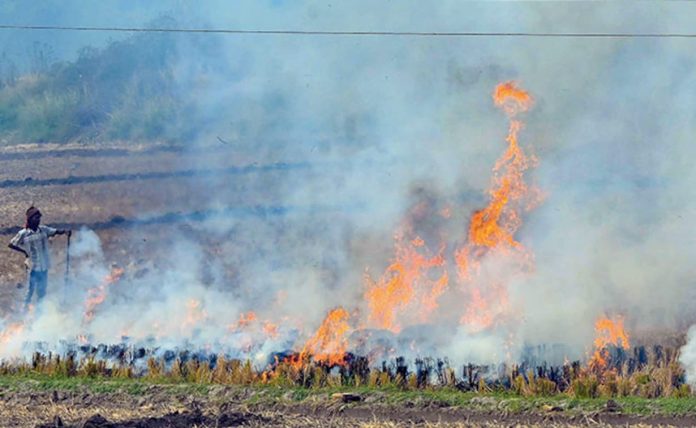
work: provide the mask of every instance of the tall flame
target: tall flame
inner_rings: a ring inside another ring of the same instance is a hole
[[[514,237],[522,222],[521,215],[522,201],[529,210],[538,200],[538,196],[531,192],[524,179],[525,172],[536,164],[535,159],[526,155],[518,142],[518,135],[523,126],[522,122],[515,118],[518,114],[527,111],[533,104],[532,96],[512,82],[498,84],[493,93],[494,104],[502,109],[508,117],[509,121],[506,150],[494,165],[492,184],[488,192],[490,200],[487,206],[473,214],[469,225],[468,242],[464,247],[457,250],[454,258],[457,265],[458,277],[463,284],[468,301],[467,309],[461,319],[461,323],[468,325],[475,330],[485,329],[493,325],[497,316],[505,313],[508,306],[508,292],[506,286],[500,282],[481,284],[479,280],[480,261],[488,253],[495,253],[499,255],[510,255],[512,249],[525,265],[531,265],[531,255]]]
[[[430,269],[445,266],[444,247],[436,255],[427,256],[428,250],[423,239],[418,236],[413,236],[410,240],[408,235],[414,235],[410,227],[403,227],[395,234],[395,254],[392,261],[383,274],[377,281],[373,281],[368,275],[365,279],[367,287],[365,295],[369,310],[368,319],[370,324],[376,327],[397,332],[401,331],[400,315],[407,313],[415,313],[418,321],[423,322],[427,320],[429,316],[438,306],[437,301],[447,288],[448,280],[447,272],[443,272],[438,278],[433,280],[429,276]]]
[[[491,186],[487,193],[490,199],[486,207],[473,213],[469,224],[466,244],[454,250],[452,258],[456,267],[457,278],[462,285],[467,307],[460,321],[476,330],[489,328],[500,314],[505,314],[508,308],[508,293],[505,279],[481,279],[480,269],[482,260],[486,254],[493,253],[520,260],[525,267],[530,266],[532,256],[514,237],[522,223],[520,210],[532,208],[539,198],[524,182],[524,173],[536,164],[536,159],[525,154],[518,142],[518,135],[523,126],[517,115],[530,109],[533,102],[532,97],[512,81],[498,84],[493,93],[493,103],[505,112],[509,120],[506,150],[496,162],[494,166]],[[390,264],[380,278],[375,281],[366,275],[366,290],[364,295],[368,308],[368,325],[398,333],[406,323],[427,322],[439,306],[438,299],[447,291],[450,278],[446,267],[445,244],[441,244],[437,254],[430,251],[423,239],[414,232],[412,222],[409,217],[395,234],[395,252]],[[444,219],[451,219],[451,209],[446,207],[437,214]],[[419,204],[414,208],[414,212],[423,211]],[[438,271],[433,278],[433,271]]]
[[[469,231],[469,238],[472,245],[489,248],[494,248],[500,246],[516,247],[520,245],[514,238],[514,234],[521,224],[519,212],[511,203],[528,196],[528,189],[523,176],[525,172],[531,165],[530,158],[526,156],[518,143],[518,134],[523,125],[521,121],[513,119],[518,113],[526,111],[531,107],[532,99],[528,93],[516,87],[513,82],[506,82],[497,86],[493,95],[495,104],[503,109],[510,119],[509,129],[507,137],[508,147],[501,157],[497,160],[493,169],[493,185],[489,191],[490,201],[485,208],[475,213],[471,220]]]
[[[624,328],[624,320],[622,316],[617,316],[612,319],[605,317],[598,318],[595,323],[595,328],[596,336],[594,342],[594,352],[589,363],[590,367],[601,369],[606,368],[608,361],[608,346],[612,345],[616,346],[620,346],[625,349],[630,349],[629,337]]]
[[[348,341],[347,337],[351,329],[349,322],[350,315],[343,307],[338,307],[330,310],[321,325],[314,334],[304,345],[298,357],[290,362],[296,365],[301,366],[307,358],[312,357],[314,361],[326,364],[330,366],[337,365],[346,365],[345,358],[348,347]]]
[[[438,242],[433,239],[433,234],[419,230],[421,218],[430,220],[427,210],[432,209],[431,217],[437,220],[436,224],[451,221],[453,208],[449,206],[436,210],[434,206],[423,209],[422,205],[416,206],[394,234],[394,252],[384,273],[376,281],[366,275],[364,296],[367,308],[367,325],[397,333],[410,324],[427,322],[437,314],[440,298],[447,292],[454,294],[461,292],[464,298],[460,321],[475,330],[489,328],[510,311],[507,280],[496,272],[485,272],[487,266],[484,262],[489,255],[514,261],[531,262],[531,254],[515,237],[522,224],[522,211],[531,207],[537,202],[535,192],[525,183],[525,173],[537,163],[535,159],[525,153],[517,140],[524,123],[517,117],[531,108],[533,101],[531,96],[512,81],[498,84],[493,93],[493,101],[507,116],[509,122],[505,150],[492,167],[491,186],[486,192],[488,204],[472,214],[463,237],[467,241],[456,247],[446,247],[450,241],[443,234]],[[343,365],[348,347],[348,336],[352,329],[349,312],[341,306],[328,312],[320,326],[302,346],[296,361],[303,362],[309,359],[329,365]],[[228,325],[228,330],[236,336],[252,336],[257,330],[270,338],[278,337],[279,325],[260,318],[252,311],[240,314],[239,320]],[[114,268],[101,284],[88,292],[84,318],[85,323],[93,319],[95,312],[108,296],[109,288],[121,278],[124,269]],[[214,321],[206,312],[202,301],[191,298],[182,312],[180,329],[182,333],[194,333],[201,322]],[[449,282],[453,277],[461,287],[449,290]],[[275,300],[278,306],[286,297],[286,293],[281,291]],[[0,333],[0,342],[18,328],[13,326],[7,333]],[[608,339],[629,342],[626,334]],[[160,325],[154,324],[152,329],[160,333]],[[417,349],[417,343],[413,342],[412,349]]]
[[[108,290],[110,286],[118,282],[124,273],[124,269],[114,265],[112,267],[110,272],[97,287],[88,290],[87,297],[85,303],[85,309],[83,319],[83,325],[91,322],[94,317],[96,309],[105,301],[108,294]]]

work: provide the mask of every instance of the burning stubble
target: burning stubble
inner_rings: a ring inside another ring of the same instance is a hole
[[[210,349],[263,359],[266,352],[288,346],[296,349],[298,360],[312,359],[330,365],[340,364],[346,352],[354,350],[356,343],[367,344],[366,352],[374,358],[392,358],[398,353],[447,352],[449,344],[438,340],[425,344],[413,337],[413,330],[425,326],[432,328],[459,329],[476,341],[489,336],[500,337],[510,349],[521,344],[511,342],[515,335],[515,320],[522,315],[520,308],[513,307],[508,296],[509,281],[517,275],[529,274],[533,265],[533,255],[515,237],[524,217],[539,201],[538,192],[525,182],[525,174],[538,163],[526,154],[517,138],[524,126],[519,117],[532,106],[532,97],[514,82],[504,82],[494,88],[493,103],[507,115],[509,122],[506,149],[495,163],[486,206],[474,212],[468,222],[468,233],[452,244],[444,232],[448,223],[456,221],[452,214],[458,207],[449,201],[443,209],[436,209],[426,200],[413,206],[394,234],[394,254],[384,273],[376,280],[365,274],[363,301],[351,308],[337,307],[329,311],[316,332],[304,317],[282,313],[283,301],[278,300],[279,307],[260,312],[239,302],[237,311],[222,311],[214,302],[219,296],[201,286],[196,293],[195,262],[184,271],[191,281],[186,294],[167,294],[163,303],[167,308],[177,308],[171,316],[152,318],[156,311],[146,310],[141,319],[119,319],[118,311],[121,306],[113,291],[133,292],[147,299],[139,285],[154,280],[131,275],[120,267],[113,267],[98,278],[93,274],[99,270],[87,269],[75,277],[86,290],[80,330],[73,335],[83,342],[110,339],[102,333],[106,322],[112,331],[111,340],[125,339],[134,343],[151,340],[171,346],[186,346],[190,343]],[[76,243],[78,257],[86,254],[86,261],[99,264],[103,255],[94,234],[84,231],[82,240]],[[382,331],[390,335],[389,345],[379,347],[384,353],[369,349],[372,331]],[[31,338],[13,327],[2,334],[6,341],[21,342]],[[444,300],[460,302],[458,313],[441,309]],[[498,270],[490,267],[500,264],[507,268]],[[284,295],[294,292],[291,283]],[[131,300],[128,304],[139,306],[139,302]],[[168,281],[165,275],[155,280]]]
[[[505,150],[492,167],[492,178],[485,196],[487,203],[472,213],[452,200],[442,209],[421,200],[410,207],[393,235],[393,253],[383,274],[374,279],[366,272],[363,284],[355,287],[354,294],[362,298],[322,313],[311,305],[304,310],[311,313],[286,312],[288,299],[302,300],[312,294],[298,291],[300,281],[321,283],[320,278],[282,277],[285,287],[276,293],[277,298],[250,305],[241,290],[229,307],[218,303],[231,300],[229,294],[205,286],[195,274],[201,261],[190,254],[197,249],[193,244],[171,249],[178,266],[167,272],[155,269],[141,277],[121,268],[106,269],[96,235],[85,230],[77,252],[89,266],[76,274],[75,282],[85,293],[81,314],[76,321],[50,301],[37,320],[7,323],[0,335],[4,356],[15,356],[27,352],[26,343],[41,342],[43,347],[51,339],[92,343],[124,340],[130,344],[149,343],[165,349],[194,347],[250,359],[263,366],[274,352],[290,350],[289,364],[302,364],[312,361],[329,366],[344,366],[349,351],[369,355],[372,363],[402,355],[416,356],[426,354],[451,355],[456,363],[474,359],[482,362],[517,361],[526,342],[518,327],[526,315],[524,306],[512,296],[511,288],[535,273],[535,256],[519,236],[525,220],[542,201],[542,192],[528,182],[529,172],[539,164],[520,138],[525,125],[521,118],[534,104],[532,96],[514,82],[503,82],[493,90],[493,104],[505,113],[508,121]],[[600,369],[606,366],[608,346],[629,347],[623,319],[599,318],[596,325],[597,335],[589,365]],[[143,284],[187,284],[174,292],[152,295]],[[461,217],[467,218],[463,234],[452,240],[444,231]],[[58,335],[43,327],[56,319],[66,321]],[[165,315],[147,304],[155,302],[170,311]],[[124,317],[124,308],[130,305],[137,316]],[[343,300],[326,291],[327,301]],[[440,330],[446,334],[429,334]]]

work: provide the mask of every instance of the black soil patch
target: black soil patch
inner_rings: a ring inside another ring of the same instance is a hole
[[[94,415],[79,423],[71,425],[63,424],[62,420],[58,417],[54,418],[53,422],[37,425],[36,428],[54,428],[58,427],[73,428],[186,428],[194,426],[236,427],[253,424],[258,426],[270,422],[270,419],[251,413],[234,412],[224,413],[218,416],[209,416],[205,415],[200,412],[175,412],[159,417],[150,417],[127,421],[116,422],[112,422],[98,414]]]

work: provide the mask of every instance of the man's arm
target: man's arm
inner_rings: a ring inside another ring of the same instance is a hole
[[[46,226],[42,226],[47,233],[48,236],[51,237],[57,235],[66,235],[70,236],[73,232],[69,229],[58,229]]]
[[[58,229],[56,232],[57,235],[63,235],[65,234],[70,235],[72,234],[72,230],[68,229]]]
[[[24,238],[23,231],[20,231],[12,238],[8,246],[12,250],[20,252],[26,256],[24,257],[29,257],[29,253],[25,250],[23,240]]]
[[[11,249],[19,252],[25,255],[25,257],[29,257],[29,254],[23,249],[11,243],[7,246]]]

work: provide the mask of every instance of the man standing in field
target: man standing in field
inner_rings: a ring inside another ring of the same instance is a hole
[[[71,235],[71,230],[62,230],[40,225],[41,217],[41,212],[36,208],[32,206],[26,212],[26,221],[25,228],[19,231],[9,244],[9,248],[19,252],[25,255],[25,265],[29,273],[29,284],[27,294],[25,300],[25,311],[29,306],[35,290],[37,297],[37,304],[42,300],[45,295],[47,286],[47,273],[50,266],[50,258],[48,242],[48,238],[58,235],[64,234]]]

